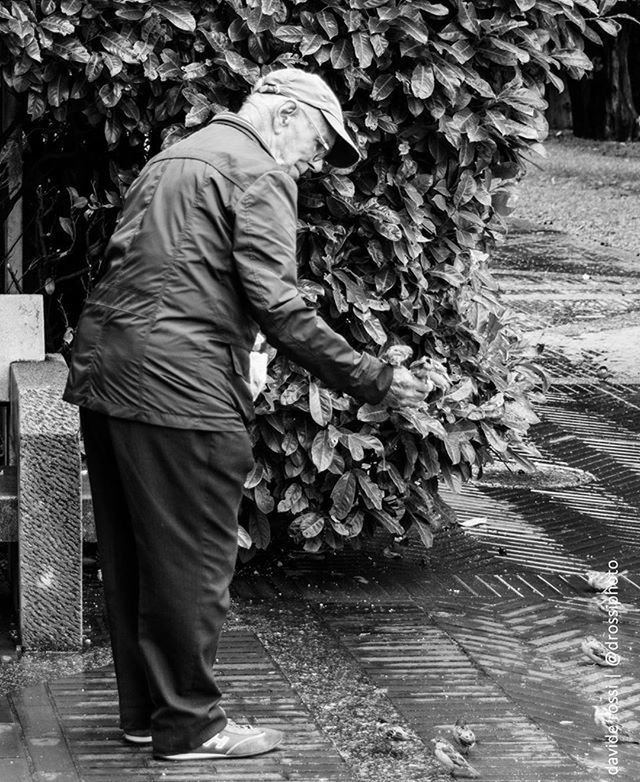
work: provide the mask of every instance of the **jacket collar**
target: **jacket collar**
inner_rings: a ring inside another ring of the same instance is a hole
[[[265,141],[261,135],[248,121],[229,111],[225,111],[218,114],[211,120],[211,124],[216,123],[229,125],[239,130],[254,140],[273,158],[273,156]]]

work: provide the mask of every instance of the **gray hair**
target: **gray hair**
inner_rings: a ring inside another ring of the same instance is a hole
[[[270,114],[285,101],[290,99],[272,92],[261,92],[256,90],[264,80],[262,77],[256,84],[251,92],[244,100],[242,104],[242,108],[249,107],[256,109],[261,112],[266,109]]]

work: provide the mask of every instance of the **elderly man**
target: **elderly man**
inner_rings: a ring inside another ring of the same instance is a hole
[[[262,78],[238,114],[222,112],[207,126],[152,158],[132,185],[106,255],[109,269],[86,303],[77,330],[65,399],[79,406],[92,493],[125,742],[152,743],[155,757],[173,760],[251,756],[274,749],[283,739],[278,730],[236,724],[225,715],[213,670],[219,636],[228,606],[237,545],[237,512],[252,458],[247,426],[254,416],[250,385],[250,353],[259,327],[272,344],[326,383],[366,401],[397,406],[417,404],[428,389],[405,368],[392,368],[374,357],[354,350],[306,305],[296,287],[296,180],[307,171],[320,171],[324,160],[341,168],[358,162],[358,151],[345,129],[339,102],[322,78],[297,69],[282,69]]]

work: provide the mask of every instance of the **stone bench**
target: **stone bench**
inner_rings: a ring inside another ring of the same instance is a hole
[[[26,649],[51,650],[80,649],[82,644],[82,538],[95,539],[87,487],[83,487],[79,441],[79,416],[75,407],[64,402],[61,397],[67,376],[67,366],[59,355],[39,361],[12,362],[10,366],[10,427],[14,466],[4,467],[0,480],[0,540],[17,542],[18,607],[22,646]]]
[[[0,467],[0,542],[18,542],[18,494],[17,465],[10,465],[4,468]],[[92,500],[87,471],[83,470],[81,474],[81,498],[83,541],[95,543],[96,539]]]

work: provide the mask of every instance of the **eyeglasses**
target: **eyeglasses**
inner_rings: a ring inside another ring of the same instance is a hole
[[[305,109],[301,105],[300,101],[297,102],[301,112],[312,127],[316,133],[316,146],[318,150],[314,156],[313,160],[315,161],[323,159],[327,155],[331,148],[331,145],[327,142],[319,128]]]

